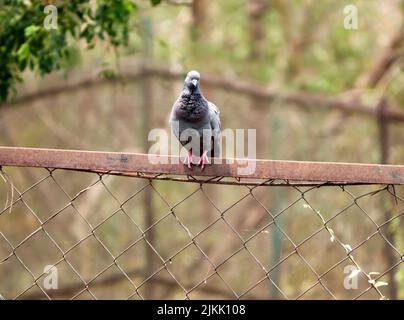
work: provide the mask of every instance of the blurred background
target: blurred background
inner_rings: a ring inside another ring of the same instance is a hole
[[[127,21],[127,45],[95,37],[91,41],[68,34],[63,48],[69,52],[60,58],[60,69],[46,75],[40,67],[19,73],[23,80],[0,106],[0,145],[9,146],[136,152],[145,153],[150,147],[146,134],[153,128],[168,128],[168,116],[188,70],[195,69],[201,73],[202,93],[220,108],[223,128],[257,129],[257,158],[291,160],[404,164],[404,23],[404,2],[400,0],[379,1],[249,0],[219,1],[197,0],[168,0],[164,1],[137,1]],[[23,193],[10,212],[4,209],[0,216],[0,260],[10,255],[10,243],[15,247],[42,224],[38,218],[44,220],[57,213],[44,227],[62,250],[68,250],[101,223],[96,234],[113,254],[118,254],[143,235],[141,230],[153,225],[148,235],[152,247],[143,241],[121,256],[120,266],[138,286],[152,275],[133,297],[133,286],[116,266],[103,271],[112,258],[96,239],[88,238],[75,247],[69,259],[77,274],[65,260],[59,266],[59,289],[47,293],[54,298],[99,298],[187,298],[180,283],[188,290],[202,281],[215,269],[195,247],[182,250],[161,273],[155,273],[163,262],[189,242],[189,237],[173,217],[156,223],[172,206],[197,190],[195,194],[175,208],[175,214],[193,234],[200,232],[225,210],[228,221],[244,239],[259,232],[248,245],[251,252],[268,270],[292,251],[292,256],[274,268],[271,277],[282,293],[269,281],[263,281],[242,298],[269,299],[296,298],[318,280],[315,274],[294,250],[295,246],[322,226],[321,219],[303,205],[302,190],[280,187],[257,187],[253,193],[264,205],[257,205],[250,195],[244,200],[238,201],[250,190],[241,186],[204,184],[202,189],[194,184],[109,176],[74,200],[76,194],[99,179],[97,174],[57,170],[50,175],[46,169],[2,168],[16,188],[13,196]],[[226,223],[220,222],[202,232],[198,244],[215,265],[225,261],[217,274],[191,292],[189,298],[235,298],[232,289],[240,296],[263,277],[262,271],[248,251],[228,258],[243,244]],[[24,292],[19,298],[46,298],[36,285],[25,292],[35,277],[42,277],[44,265],[51,265],[63,256],[47,236],[40,233],[16,250],[26,267],[14,256],[0,264],[0,294],[6,298],[13,298]],[[384,191],[373,196],[365,196],[361,204],[350,207],[332,221],[332,228],[344,242],[353,246],[365,240],[376,229],[371,220],[382,222],[404,211],[404,202],[394,203],[391,193]],[[371,238],[354,256],[363,270],[382,274],[400,260],[404,250],[403,218],[398,218],[383,231],[397,250],[391,250],[383,237]],[[311,204],[327,218],[335,216],[356,198],[380,187],[376,186],[351,186],[313,189],[306,194]],[[324,273],[347,254],[329,238],[324,230],[301,246],[301,254],[318,274]],[[338,298],[353,298],[369,285],[366,278],[360,279],[358,290],[345,290],[343,283],[345,262],[324,276],[324,284]],[[404,270],[401,264],[382,278],[390,284],[379,289],[390,299],[404,299]],[[306,299],[328,299],[333,297],[320,284],[300,297]],[[278,223],[295,244],[274,226],[262,229],[272,219],[267,210],[275,214],[281,212]],[[0,180],[0,204],[8,201],[10,184]],[[91,279],[101,271],[90,293],[83,289],[82,281]],[[395,193],[404,199],[404,187],[396,185]],[[7,1],[0,1],[0,12],[7,13]],[[380,298],[371,290],[360,298]],[[348,17],[354,13],[357,9],[357,27]],[[112,215],[125,202],[126,212]],[[28,192],[22,193],[38,181],[42,181]],[[32,61],[41,61],[32,50]],[[138,196],[130,197],[146,184]],[[62,6],[63,2],[44,1]]]

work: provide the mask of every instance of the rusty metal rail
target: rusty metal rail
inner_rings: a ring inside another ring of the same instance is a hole
[[[398,276],[404,261],[401,226],[404,216],[404,183],[404,166],[264,160],[252,160],[257,169],[250,175],[240,175],[237,168],[245,166],[241,159],[208,166],[203,172],[196,166],[191,170],[177,161],[179,157],[169,157],[171,164],[152,164],[147,154],[0,147],[0,294],[7,299],[52,299],[61,298],[84,299],[125,298],[131,299],[220,297],[233,299],[303,299],[307,298],[356,299],[401,299],[403,293]],[[61,282],[60,287],[51,289],[45,279],[50,275],[48,267],[58,272]],[[153,180],[175,180],[199,184],[185,186],[181,183],[157,182]],[[346,286],[347,279],[359,279],[354,287]],[[135,178],[110,177],[112,175],[130,176]],[[214,186],[210,184],[234,184],[230,186]],[[347,266],[352,272],[349,276],[346,271]]]
[[[223,177],[233,177],[272,180],[285,180],[289,182],[312,182],[330,184],[391,184],[400,185],[404,184],[404,166],[398,165],[363,164],[345,163],[293,161],[269,160],[250,160],[255,166],[255,171],[251,174],[238,174],[238,168],[245,166],[242,159],[231,159],[233,163],[227,163],[226,159],[221,159],[222,164],[215,164],[207,167],[203,172],[196,166],[191,170],[182,165],[178,165],[179,159],[175,156],[168,156],[169,164],[151,164],[147,154],[88,151],[47,149],[0,147],[0,165],[7,166],[40,167],[81,170],[92,172],[98,172],[121,175],[142,174],[192,176]]]

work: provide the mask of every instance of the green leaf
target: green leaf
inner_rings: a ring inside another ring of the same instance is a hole
[[[28,59],[30,52],[30,50],[29,43],[25,42],[26,43],[23,43],[17,52],[19,62],[20,61],[22,61]]]
[[[25,27],[24,34],[26,38],[30,38],[33,35],[37,33],[40,29],[40,27],[35,25],[32,25],[30,26],[26,28]]]
[[[151,0],[152,5],[155,6],[161,3],[161,0]]]

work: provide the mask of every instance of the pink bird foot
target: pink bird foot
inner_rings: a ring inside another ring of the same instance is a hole
[[[192,151],[189,151],[183,162],[189,169],[192,169]]]
[[[208,151],[204,151],[202,155],[199,160],[198,165],[202,166],[201,167],[201,170],[202,172],[205,166],[205,164],[210,164],[207,154]]]

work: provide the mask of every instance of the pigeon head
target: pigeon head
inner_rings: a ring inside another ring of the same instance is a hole
[[[199,87],[200,75],[198,71],[193,70],[189,72],[188,73],[184,83],[184,87],[190,91],[191,93],[195,92],[199,92]]]

